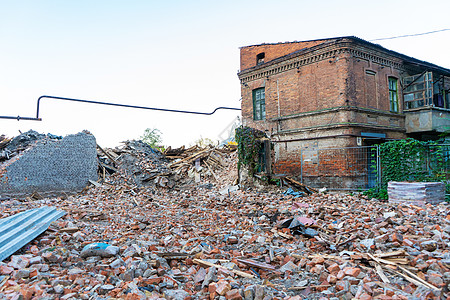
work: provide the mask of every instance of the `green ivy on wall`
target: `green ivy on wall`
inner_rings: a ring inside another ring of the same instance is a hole
[[[260,139],[267,136],[262,131],[249,127],[245,126],[241,126],[236,128],[235,135],[236,141],[238,145],[238,167],[239,171],[242,165],[246,165],[248,168],[251,176],[256,173],[259,167],[259,153],[261,149],[262,145]]]
[[[387,199],[387,186],[389,181],[412,181],[419,182],[446,181],[446,177],[447,169],[445,165],[444,154],[446,147],[441,145],[434,141],[420,141],[410,138],[407,139],[391,141],[378,145],[381,170],[380,187],[375,189],[371,189],[366,192],[366,195],[380,199]],[[449,189],[448,183],[446,188]]]

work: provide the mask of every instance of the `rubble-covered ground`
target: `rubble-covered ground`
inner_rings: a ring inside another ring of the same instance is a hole
[[[238,190],[223,187],[234,183],[236,172],[234,151],[222,156],[224,168],[199,168],[194,166],[198,154],[193,153],[168,163],[150,159],[151,153],[137,155],[128,148],[116,152],[116,165],[109,168],[119,170],[79,195],[49,199],[5,200],[0,202],[0,219],[25,210],[46,205],[66,211],[66,215],[53,223],[48,230],[14,255],[0,263],[0,299],[9,299],[217,299],[445,299],[449,297],[450,271],[450,254],[449,249],[450,223],[448,204],[434,206],[394,205],[357,195],[339,194],[317,194],[301,197],[285,192],[286,188],[271,188],[264,191],[254,189]],[[107,243],[111,251],[85,252],[82,248],[93,243]],[[182,164],[174,161],[192,163],[196,171],[174,174]],[[136,178],[144,178],[153,185],[136,184]],[[127,152],[141,158],[137,160],[119,156]],[[128,170],[120,170],[121,159],[126,161]],[[130,174],[129,165],[138,168]],[[199,177],[194,172],[210,173]]]

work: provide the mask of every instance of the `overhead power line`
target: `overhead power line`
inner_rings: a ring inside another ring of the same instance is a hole
[[[426,35],[441,32],[445,31],[449,31],[450,29],[440,29],[442,30],[437,30],[423,33],[413,34],[398,36],[393,37],[381,38],[369,40],[369,41],[373,42],[371,41],[387,40],[401,38],[417,36]]]

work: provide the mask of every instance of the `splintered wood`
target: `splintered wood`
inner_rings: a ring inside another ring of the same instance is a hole
[[[168,147],[163,153],[140,141],[126,141],[122,147],[117,147],[114,149],[103,148],[98,145],[99,176],[103,182],[107,182],[110,175],[117,173],[127,173],[132,175],[133,183],[137,186],[149,186],[154,185],[167,188],[182,188],[186,186],[210,184],[212,183],[219,187],[224,187],[230,185],[236,185],[238,177],[237,170],[237,160],[236,147],[228,145],[220,147],[208,146],[204,147],[194,146],[187,148],[184,146],[175,149]]]

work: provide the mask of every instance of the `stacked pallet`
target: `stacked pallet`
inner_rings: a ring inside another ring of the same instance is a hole
[[[435,205],[445,201],[445,184],[441,182],[388,182],[388,190],[389,202],[399,204],[404,203],[408,203],[422,206],[428,203]]]

